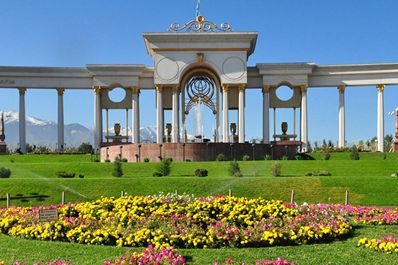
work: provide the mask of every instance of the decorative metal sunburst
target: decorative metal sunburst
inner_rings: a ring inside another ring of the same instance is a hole
[[[217,110],[213,98],[216,92],[216,83],[212,79],[207,76],[203,75],[198,75],[192,77],[187,83],[185,88],[187,92],[187,95],[189,100],[187,104],[186,103],[185,114],[189,115],[190,110],[196,105],[201,104],[208,106],[212,110],[213,114],[217,114]]]

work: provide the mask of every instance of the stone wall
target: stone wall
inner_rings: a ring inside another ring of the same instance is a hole
[[[146,157],[152,162],[156,162],[165,157],[170,157],[175,161],[215,161],[218,154],[223,154],[227,160],[235,159],[241,161],[244,155],[248,155],[252,159],[254,154],[254,160],[263,160],[266,154],[268,154],[275,159],[280,159],[286,155],[293,160],[297,152],[297,146],[284,146],[273,145],[272,149],[270,144],[255,144],[254,145],[247,143],[238,144],[214,143],[179,143],[175,144],[171,143],[165,143],[163,144],[126,144],[105,146],[101,148],[101,161],[103,162],[108,159],[113,162],[116,157],[126,158],[130,162],[143,162]]]

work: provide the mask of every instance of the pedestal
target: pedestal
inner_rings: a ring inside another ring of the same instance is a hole
[[[7,154],[7,145],[4,143],[0,143],[0,154]]]

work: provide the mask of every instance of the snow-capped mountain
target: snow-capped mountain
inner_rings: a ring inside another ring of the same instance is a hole
[[[55,147],[57,143],[57,123],[30,116],[26,116],[26,142],[32,145]],[[91,130],[79,124],[66,124],[64,134],[66,146],[77,146],[84,142],[93,142],[93,134]],[[18,146],[19,140],[19,116],[18,112],[9,111],[4,113],[4,118],[6,142],[10,147],[14,147]]]
[[[57,123],[26,115],[26,131],[27,143],[38,146],[43,145],[55,148],[57,141]],[[93,143],[93,130],[77,123],[65,125],[65,132],[64,134],[66,147],[71,146],[79,146],[81,143],[86,142]],[[19,116],[18,112],[12,111],[4,112],[4,117],[6,141],[9,147],[17,147],[19,142]],[[140,128],[140,136],[141,142],[156,142],[156,127],[151,126],[149,127],[144,127]],[[113,128],[109,128],[110,135],[113,135]],[[125,130],[122,130],[121,134],[125,135]],[[129,135],[131,135],[131,129],[129,129]]]

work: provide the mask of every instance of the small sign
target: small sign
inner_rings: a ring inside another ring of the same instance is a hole
[[[40,210],[39,211],[39,221],[42,222],[58,221],[58,210],[56,209],[48,209],[42,210],[44,209]]]

